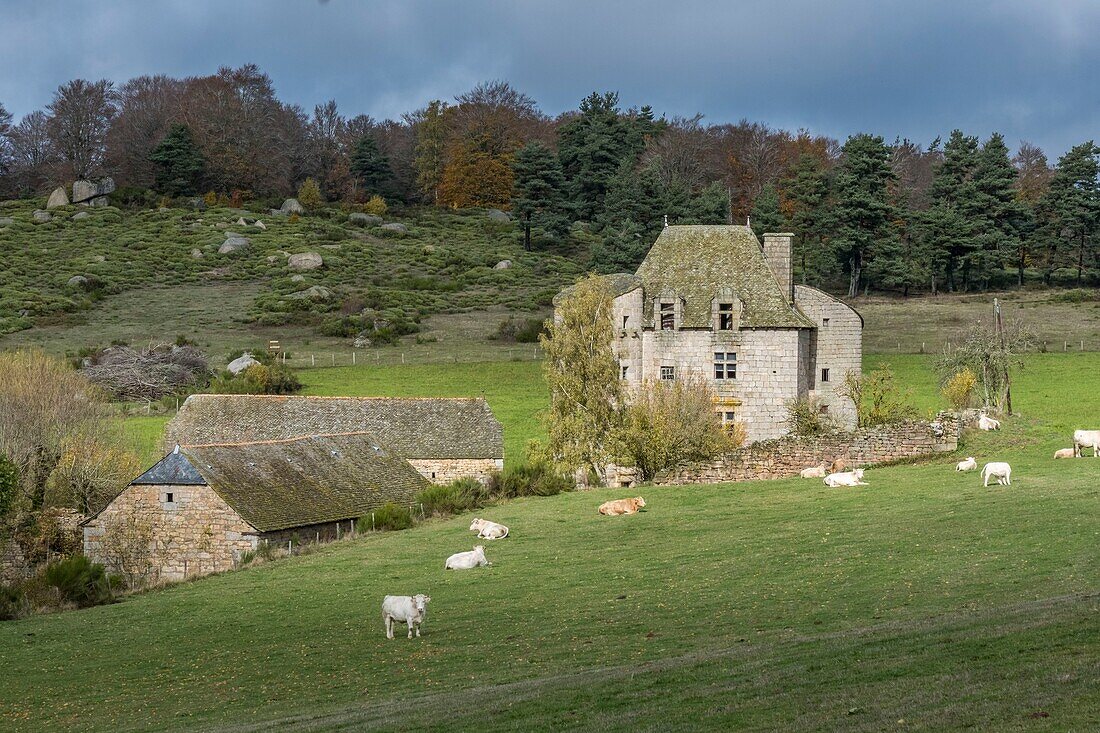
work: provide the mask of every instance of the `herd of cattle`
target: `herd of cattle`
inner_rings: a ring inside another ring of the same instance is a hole
[[[420,637],[420,627],[426,617],[426,608],[431,599],[428,595],[418,594],[414,596],[385,596],[382,605],[382,615],[387,638],[392,639],[394,623],[407,623],[408,638]],[[864,470],[859,468],[849,470],[844,459],[836,459],[830,464],[824,463],[803,469],[800,473],[801,478],[821,478],[828,487],[864,486]],[[1081,457],[1083,447],[1093,448],[1093,457],[1100,457],[1100,430],[1076,430],[1073,435],[1074,447],[1056,450],[1054,459]],[[483,545],[477,545],[470,551],[456,553],[446,558],[444,570],[460,570],[492,565],[486,558]],[[598,507],[598,514],[608,516],[635,514],[647,505],[642,496],[605,502]],[[480,518],[475,518],[468,529],[476,532],[479,539],[495,540],[509,537],[508,526]],[[987,462],[982,469],[983,487],[988,487],[990,480],[996,480],[998,485],[1011,485],[1011,466],[1006,462]],[[1000,429],[1000,422],[981,413],[978,422],[979,429],[987,431]],[[977,470],[978,465],[975,457],[970,456],[956,464],[956,472],[966,472]]]

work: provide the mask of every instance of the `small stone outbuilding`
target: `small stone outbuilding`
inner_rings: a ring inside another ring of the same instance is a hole
[[[284,439],[304,434],[327,434],[365,431],[377,437],[386,448],[405,459],[428,480],[441,485],[464,477],[484,481],[503,468],[503,430],[485,400],[480,398],[404,398],[226,395],[199,394],[190,396],[166,427],[166,451],[177,445]]]
[[[236,566],[242,554],[266,542],[282,545],[327,541],[354,530],[354,522],[388,501],[409,506],[428,482],[401,457],[368,432],[300,436],[276,440],[175,446],[173,451],[132,482],[100,512],[84,522],[84,554],[114,570],[155,582],[230,570]]]

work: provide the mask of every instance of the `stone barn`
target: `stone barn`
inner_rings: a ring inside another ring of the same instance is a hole
[[[331,540],[353,529],[354,522],[386,502],[411,505],[416,494],[430,484],[405,459],[368,432],[300,436],[272,440],[175,446],[173,451],[132,482],[101,511],[84,522],[84,553],[115,571],[150,580],[175,580],[234,568],[241,555],[265,541],[281,545]]]
[[[845,428],[854,429],[858,420],[853,402],[836,391],[848,372],[861,372],[862,317],[848,305],[822,291],[792,282],[792,234],[765,234],[762,243],[748,226],[668,226],[663,230],[635,274],[623,273],[604,276],[613,296],[614,349],[628,394],[648,380],[700,379],[715,393],[715,407],[724,422],[743,422],[750,442],[776,438],[786,433],[786,404],[793,399],[813,395]]]
[[[485,400],[480,398],[398,398],[230,395],[200,394],[190,396],[166,427],[166,451],[177,445],[282,439],[305,434],[336,433],[366,431],[375,436],[393,453],[404,458],[429,481],[442,484],[468,477],[484,481],[503,468],[503,430]]]

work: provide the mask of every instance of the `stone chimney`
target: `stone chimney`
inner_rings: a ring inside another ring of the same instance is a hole
[[[777,279],[782,290],[789,302],[793,304],[794,300],[792,269],[792,245],[793,233],[764,233],[763,238],[763,252],[768,265]]]

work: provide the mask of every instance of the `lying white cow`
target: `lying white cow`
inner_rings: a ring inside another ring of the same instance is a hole
[[[479,518],[475,518],[470,526],[470,531],[477,531],[478,538],[488,539],[492,540],[504,538],[508,536],[509,530],[507,526],[487,520]]]
[[[1082,457],[1081,447],[1093,447],[1093,457],[1100,455],[1100,430],[1075,430],[1073,437],[1075,456]]]
[[[408,626],[408,638],[413,638],[415,629],[415,636],[420,637],[420,627],[426,618],[426,606],[431,599],[428,595],[418,594],[414,596],[385,596],[382,605],[382,617],[384,622],[387,638],[394,639],[393,628],[395,622],[405,622]]]
[[[480,566],[486,566],[490,565],[484,553],[484,546],[478,545],[471,551],[463,552],[454,554],[448,557],[445,563],[445,569],[471,569]]]
[[[855,469],[847,472],[829,474],[824,478],[824,482],[827,486],[834,487],[841,487],[869,485],[862,480],[864,473],[863,469]]]
[[[816,466],[804,468],[800,472],[800,477],[804,479],[811,478],[824,478],[827,474],[827,465],[823,462]]]
[[[963,461],[958,462],[955,470],[962,472],[977,470],[977,465],[975,457],[968,457]]]
[[[979,417],[978,424],[979,429],[986,431],[999,430],[1001,425],[999,421],[982,413]]]
[[[1054,455],[1054,459],[1070,459],[1078,457],[1076,448],[1063,448],[1055,451]]]
[[[1009,464],[1005,462],[988,462],[983,468],[981,474],[983,481],[983,487],[987,487],[991,478],[996,478],[998,485],[1011,485],[1011,468]]]

